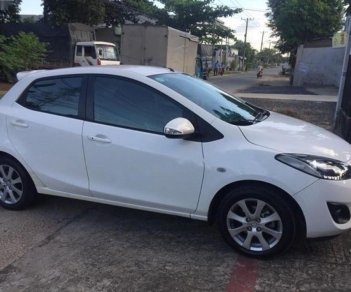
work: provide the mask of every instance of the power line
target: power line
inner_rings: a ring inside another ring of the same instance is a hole
[[[230,0],[230,2],[235,6],[231,6],[227,5],[229,8],[236,9],[242,9],[244,11],[259,12],[266,13],[267,11],[268,10],[256,9],[246,8],[242,6],[242,4],[237,0]],[[221,0],[217,0],[221,5],[225,5],[225,3]]]
[[[239,0],[235,0],[236,3],[238,3],[238,6],[243,8],[241,9],[244,9],[244,7]],[[250,11],[246,9],[245,12],[246,14],[246,11],[248,15],[249,17],[253,17],[250,13],[250,12],[247,12],[247,11]]]
[[[247,8],[239,7],[230,6],[230,8],[237,9],[241,9],[245,11],[245,10],[247,11],[260,12],[265,13],[268,11],[256,9],[251,9]]]

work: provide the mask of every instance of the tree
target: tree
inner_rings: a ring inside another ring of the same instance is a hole
[[[32,33],[27,33],[21,32],[17,35],[15,35],[7,39],[3,36],[0,35],[0,46],[2,50],[0,52],[0,70],[7,78],[9,82],[13,82],[15,80],[15,76],[16,72],[21,71],[25,71],[35,69],[43,63],[47,50],[47,46],[45,43],[41,43],[37,37]]]
[[[71,22],[79,22],[90,25],[95,25],[102,22],[105,15],[105,11],[104,0],[43,0],[44,12],[44,21],[53,25],[60,25]]]
[[[253,49],[250,43],[245,43],[242,41],[238,40],[234,45],[233,47],[234,49],[238,49],[239,56],[243,57],[245,51],[245,57],[246,59],[245,63],[247,68],[249,68],[253,66],[256,51],[257,50]]]
[[[236,40],[235,36],[234,35],[235,31],[229,28],[222,26],[214,25],[210,24],[212,25],[204,26],[205,32],[206,30],[206,35],[201,38],[202,42],[204,43],[208,43],[213,45],[217,44],[223,40],[224,39],[231,39]]]
[[[343,11],[343,0],[268,0],[268,5],[271,10],[267,15],[269,21],[269,25],[273,31],[273,34],[280,38],[276,46],[281,52],[285,53],[290,52],[295,53],[299,45],[316,38],[329,37],[341,28]]]
[[[281,63],[283,59],[282,55],[276,50],[274,49],[264,48],[260,53],[259,51],[256,55],[256,60],[265,64],[277,63]]]
[[[4,10],[0,10],[0,24],[3,23],[16,23],[20,22],[19,11],[20,13],[20,5],[22,1],[23,0],[14,0],[9,3],[9,4]]]
[[[128,20],[134,23],[138,21],[137,18],[142,14],[146,14],[158,18],[158,16],[161,12],[160,9],[155,6],[152,1],[144,0],[105,0],[105,16],[104,21],[107,26],[113,25],[124,24],[126,20]]]
[[[162,11],[164,12],[159,14],[160,22],[164,24],[183,31],[189,32],[197,36],[201,39],[206,39],[207,36],[215,31],[217,36],[224,39],[228,34],[228,30],[219,30],[216,26],[216,22],[218,18],[231,16],[242,11],[241,9],[233,9],[227,6],[222,5],[220,6],[213,6],[214,0],[160,0],[161,3],[165,5]]]

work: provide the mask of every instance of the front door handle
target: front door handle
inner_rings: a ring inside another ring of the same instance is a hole
[[[98,134],[100,135],[92,136],[88,136],[88,139],[94,142],[107,143],[105,144],[110,143],[113,142],[108,138],[106,136],[102,135]]]
[[[25,121],[21,120],[14,120],[16,121],[11,121],[10,124],[17,127],[28,128],[28,125]]]

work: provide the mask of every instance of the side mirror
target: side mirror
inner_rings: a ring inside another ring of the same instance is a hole
[[[167,138],[184,138],[194,133],[195,131],[194,127],[190,121],[184,118],[176,118],[168,122],[164,128],[164,133]]]

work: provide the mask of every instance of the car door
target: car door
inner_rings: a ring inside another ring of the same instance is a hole
[[[166,123],[174,118],[191,115],[186,109],[166,96],[148,86],[130,79],[105,76],[97,76],[90,82],[91,86],[88,104],[90,121],[84,123],[83,134],[83,140],[84,150],[92,194],[104,199],[161,210],[168,210],[173,212],[188,213],[196,209],[202,183],[204,168],[201,143],[182,139],[168,139],[163,134],[163,129]]]
[[[46,189],[56,191],[81,195],[89,195],[88,181],[83,152],[82,141],[83,115],[85,111],[84,88],[85,80],[84,76],[73,76],[63,77],[58,76],[38,80],[31,84],[18,101],[13,104],[7,116],[7,122],[8,134],[13,146],[40,179]]]
[[[97,65],[96,62],[96,54],[95,47],[93,46],[84,46],[84,56],[82,59],[82,66],[92,66]]]

